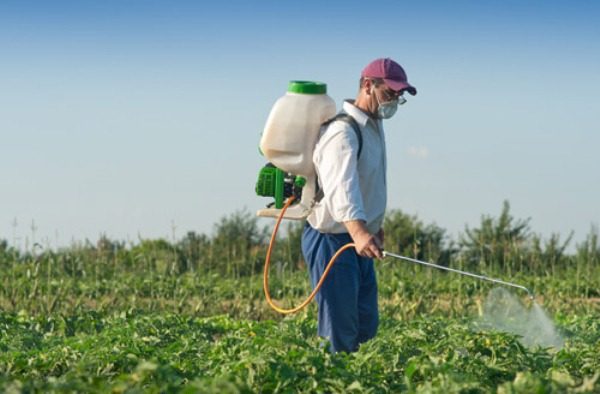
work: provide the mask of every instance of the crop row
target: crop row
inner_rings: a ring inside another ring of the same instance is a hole
[[[559,351],[524,347],[516,337],[506,333],[481,330],[470,319],[416,318],[409,321],[384,318],[377,338],[364,344],[356,354],[330,354],[314,334],[316,322],[308,315],[276,321],[257,322],[226,317],[195,318],[174,314],[148,314],[131,311],[127,313],[36,316],[0,313],[0,390],[17,389],[24,391],[57,392],[85,391],[90,392],[124,391],[165,392],[173,391],[190,392],[395,392],[405,390],[416,392],[530,392],[561,391],[594,392],[600,390],[600,358],[600,324],[593,316],[566,319],[560,322],[561,331],[567,336],[566,346]]]

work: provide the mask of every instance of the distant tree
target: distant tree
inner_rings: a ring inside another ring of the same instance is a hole
[[[21,255],[17,249],[10,246],[7,240],[3,239],[0,239],[0,264],[12,263],[13,262],[20,259]]]
[[[118,251],[122,250],[126,247],[122,241],[116,241],[109,239],[106,235],[102,235],[96,243],[96,249],[99,255],[108,258],[114,258]]]
[[[8,259],[7,258],[9,253],[7,253],[8,251],[8,243],[6,240],[2,239],[0,239],[0,263],[4,264],[4,263],[8,262]]]
[[[498,265],[501,267],[508,265],[512,258],[520,253],[525,253],[530,239],[530,235],[529,218],[524,220],[514,218],[510,213],[510,206],[509,202],[505,200],[503,204],[502,212],[497,219],[486,215],[482,215],[480,226],[472,229],[467,226],[465,230],[465,234],[461,237],[460,242],[461,251],[466,263],[472,266],[481,266]]]
[[[206,263],[210,257],[210,238],[204,234],[198,234],[194,231],[190,231],[178,242],[177,247],[181,254],[180,269],[182,271],[190,271],[197,270],[201,265]]]
[[[221,218],[221,219],[215,226],[214,235],[212,239],[212,249],[214,262],[225,268],[225,271],[230,274],[232,273],[237,275],[250,273],[257,269],[257,259],[259,248],[263,248],[268,238],[268,228],[259,228],[257,217],[250,213],[245,209]]]
[[[452,243],[447,241],[446,231],[442,228],[434,224],[425,225],[415,216],[411,216],[402,212],[401,210],[392,210],[388,212],[384,221],[385,244],[384,246],[386,250],[421,260],[425,260],[444,265],[448,265],[451,258],[456,251],[453,247]]]
[[[149,269],[153,269],[162,274],[174,274],[179,273],[179,264],[180,258],[177,248],[164,239],[155,239],[151,240],[143,240],[131,249],[131,254],[136,263],[146,265]]]
[[[577,279],[579,282],[579,275],[583,275],[585,278],[585,297],[596,296],[600,296],[600,289],[596,286],[590,286],[592,274],[600,264],[600,244],[598,226],[592,226],[591,230],[584,241],[576,246],[576,254],[575,258],[577,265]]]
[[[588,264],[592,266],[600,264],[600,244],[599,231],[597,226],[592,226],[590,231],[585,240],[580,244],[578,244],[576,248],[577,252],[577,257]]]
[[[561,242],[559,234],[553,233],[548,240],[544,241],[542,239],[539,235],[532,235],[532,247],[529,255],[527,267],[531,269],[542,267],[550,267],[553,271],[558,266],[564,266],[568,260],[568,256],[566,254],[566,250],[572,239],[574,234],[572,231],[565,241]]]

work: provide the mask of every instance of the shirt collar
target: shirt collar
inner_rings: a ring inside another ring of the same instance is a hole
[[[345,112],[354,118],[361,127],[365,127],[370,119],[375,123],[377,123],[367,115],[367,114],[357,107],[356,107],[354,103],[356,101],[349,99],[344,100],[342,108],[344,112]]]

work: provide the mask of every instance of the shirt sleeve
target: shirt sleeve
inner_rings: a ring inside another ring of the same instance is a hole
[[[357,158],[359,146],[358,138],[352,128],[345,122],[337,121],[330,124],[317,143],[313,158],[320,185],[324,194],[321,203],[325,205],[331,216],[337,222],[343,222],[351,220],[366,220],[360,188],[357,168],[358,162]]]

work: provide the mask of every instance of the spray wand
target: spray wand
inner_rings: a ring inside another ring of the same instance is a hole
[[[422,261],[415,259],[384,251],[383,252],[384,257],[392,257],[406,261],[423,265],[464,275],[479,279],[488,281],[521,289],[527,292],[527,293],[532,300],[534,299],[533,293],[527,288],[521,285],[481,275],[459,270],[436,264]]]

